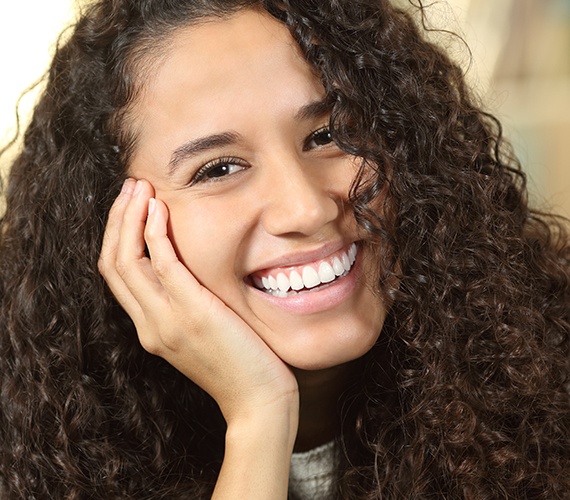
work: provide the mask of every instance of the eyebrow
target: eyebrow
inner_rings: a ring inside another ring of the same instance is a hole
[[[309,103],[301,107],[297,112],[293,118],[297,121],[302,121],[317,118],[323,117],[331,112],[332,106],[328,99],[325,98],[315,101]]]
[[[235,144],[240,140],[241,136],[237,133],[232,131],[228,131],[219,134],[215,134],[196,139],[185,143],[174,151],[167,166],[169,176],[173,175],[180,164],[187,159],[211,149],[219,148]],[[294,114],[294,121],[303,121],[324,116],[330,112],[331,108],[330,102],[325,98],[311,102],[303,106]]]
[[[175,171],[178,165],[186,159],[190,157],[211,149],[218,148],[234,144],[239,141],[240,135],[234,132],[225,132],[223,133],[211,135],[187,142],[174,151],[168,164],[168,175],[172,175]]]

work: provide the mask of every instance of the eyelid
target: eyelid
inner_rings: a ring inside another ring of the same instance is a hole
[[[327,132],[331,133],[332,143],[330,144],[334,144],[334,138],[332,138],[331,128],[330,127],[329,123],[327,123],[317,128],[311,132],[310,133],[305,140],[303,144],[303,151],[308,151],[313,148],[308,147],[308,143],[309,144],[311,140],[313,140],[315,136],[324,131],[329,131]],[[324,147],[326,146],[321,146]]]
[[[224,176],[217,178],[207,179],[206,174],[211,170],[216,167],[228,164],[238,165],[248,169],[249,164],[240,158],[225,156],[227,157],[222,157],[211,160],[202,165],[192,176],[187,186],[192,186],[201,182],[216,182],[228,176]]]

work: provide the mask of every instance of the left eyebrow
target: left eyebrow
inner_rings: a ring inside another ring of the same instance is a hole
[[[296,113],[294,117],[295,120],[298,121],[308,120],[316,118],[320,118],[330,113],[332,108],[331,103],[325,98],[315,101],[311,102],[301,107]]]

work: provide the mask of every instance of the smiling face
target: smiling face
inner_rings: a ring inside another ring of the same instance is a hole
[[[367,281],[372,275],[372,260],[360,250],[358,230],[346,197],[359,162],[336,147],[328,131],[329,112],[321,82],[304,59],[285,26],[264,13],[248,9],[223,20],[215,19],[175,32],[169,47],[132,112],[131,127],[139,136],[130,166],[130,175],[150,181],[170,212],[169,233],[179,257],[197,279],[249,324],[279,357],[292,366],[304,369],[320,369],[338,365],[362,356],[376,342],[386,313],[379,298],[373,294]]]

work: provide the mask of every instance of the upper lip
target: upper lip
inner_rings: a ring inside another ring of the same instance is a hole
[[[330,242],[315,249],[298,252],[294,252],[282,255],[265,262],[259,267],[248,274],[250,275],[275,268],[282,268],[307,265],[313,262],[321,260],[344,248],[348,247],[353,241],[336,241],[334,242]]]

